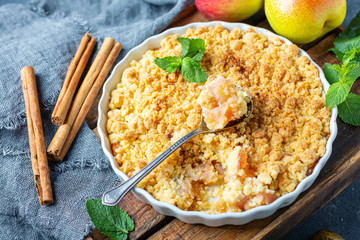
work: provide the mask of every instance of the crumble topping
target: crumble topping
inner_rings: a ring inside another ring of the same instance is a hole
[[[230,31],[219,25],[215,27],[202,27],[188,30],[181,37],[205,39],[206,51],[200,64],[209,76],[213,75],[231,79],[232,83],[240,86],[251,95],[253,102],[253,114],[239,125],[224,131],[197,136],[182,146],[142,181],[138,185],[159,200],[170,203],[184,210],[204,211],[209,213],[238,212],[269,203],[281,196],[292,191],[311,171],[325,151],[326,142],[329,136],[330,112],[325,106],[325,94],[319,78],[318,69],[304,56],[300,56],[298,46],[288,45],[276,37],[267,37],[250,29],[243,31],[237,28]],[[179,138],[197,127],[201,118],[201,107],[197,100],[201,92],[201,84],[186,82],[180,72],[169,73],[156,66],[154,62],[155,57],[180,56],[181,44],[175,39],[180,36],[175,34],[163,38],[160,49],[148,50],[140,60],[132,62],[119,79],[117,87],[112,91],[109,106],[107,129],[113,153],[121,171],[131,177]]]

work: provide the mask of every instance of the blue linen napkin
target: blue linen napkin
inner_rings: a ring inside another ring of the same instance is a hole
[[[23,4],[8,4],[0,7],[0,185],[2,189],[0,193],[0,239],[81,239],[92,230],[93,226],[85,210],[85,200],[89,198],[99,198],[103,192],[117,182],[117,178],[111,169],[98,140],[84,122],[67,156],[62,163],[50,163],[50,172],[55,200],[55,205],[40,207],[34,184],[30,160],[24,103],[20,80],[20,69],[28,65],[33,66],[35,71],[44,128],[45,142],[48,146],[57,128],[51,123],[50,116],[58,95],[69,64],[83,35],[87,31],[94,35],[98,42],[97,49],[105,37],[111,37],[122,43],[123,49],[118,59],[122,58],[130,49],[139,44],[148,37],[163,30],[172,20],[192,0],[134,0],[130,1],[118,0],[99,1],[85,0],[80,1],[66,0],[38,0]]]

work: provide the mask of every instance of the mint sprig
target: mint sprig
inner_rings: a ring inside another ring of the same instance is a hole
[[[184,38],[180,37],[176,39],[182,46],[181,57],[175,56],[170,56],[162,58],[157,57],[154,61],[157,66],[166,71],[172,73],[179,69],[182,74],[184,79],[190,82],[201,83],[207,81],[207,76],[203,68],[199,64],[203,57],[206,48],[204,39],[200,39]]]
[[[325,63],[324,68],[324,73],[327,80],[331,84],[326,95],[326,107],[331,108],[337,105],[338,107],[339,116],[345,123],[357,126],[360,126],[360,96],[349,92],[353,84],[360,76],[360,10],[359,12],[349,25],[334,41],[334,48],[328,50],[333,51],[341,63],[342,65]]]
[[[111,207],[103,205],[100,199],[88,199],[86,202],[86,208],[89,215],[96,228],[102,233],[114,240],[123,240],[127,239],[127,234],[135,229],[134,222],[127,213],[120,208],[116,206],[115,207]]]

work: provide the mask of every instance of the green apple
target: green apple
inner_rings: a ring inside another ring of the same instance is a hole
[[[287,38],[295,43],[302,44],[308,43],[318,38],[339,26],[344,20],[346,13],[346,0],[265,0],[265,14],[271,26],[275,32]]]

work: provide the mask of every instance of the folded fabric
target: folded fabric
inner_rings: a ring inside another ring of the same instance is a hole
[[[99,198],[104,190],[112,186],[118,181],[101,149],[99,141],[84,122],[68,154],[62,163],[50,163],[50,172],[55,201],[54,205],[40,207],[34,184],[30,160],[24,103],[20,80],[20,69],[26,65],[34,66],[43,122],[45,141],[47,147],[54,135],[57,127],[50,122],[50,116],[58,95],[69,64],[83,35],[87,31],[94,35],[100,44],[105,37],[112,37],[123,45],[123,50],[117,60],[121,59],[130,49],[139,44],[148,37],[163,30],[184,7],[192,1],[184,0],[138,0],[126,1],[120,0],[100,1],[40,0],[22,4],[9,4],[0,6],[0,154],[0,184],[2,188],[0,195],[0,239],[82,239],[94,228],[85,210],[85,200],[89,198]]]

